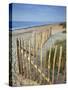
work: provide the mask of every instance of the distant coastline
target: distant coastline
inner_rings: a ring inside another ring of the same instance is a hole
[[[50,25],[59,24],[66,23],[64,22],[46,22],[48,23],[44,22],[22,22],[18,21],[20,22],[16,21],[18,22],[14,21],[16,22],[9,22],[9,30],[12,31],[22,29],[26,29],[36,27],[46,26]]]
[[[9,34],[12,35],[22,35],[24,33],[25,34],[26,33],[39,32],[44,32],[50,30],[51,30],[53,34],[59,32],[66,32],[66,22],[62,22],[64,23],[60,23],[54,24],[56,23],[52,24],[42,25],[29,27],[27,28],[21,28],[13,30],[11,30],[13,29],[9,30]]]

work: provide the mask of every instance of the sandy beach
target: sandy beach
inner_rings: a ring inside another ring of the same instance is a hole
[[[16,75],[19,79],[18,73],[19,73],[18,67],[18,63],[17,59],[18,61],[17,56],[17,46],[16,42],[17,38],[19,39],[23,39],[26,43],[27,41],[27,46],[28,44],[28,40],[31,40],[31,47],[33,47],[34,43],[34,35],[36,32],[37,36],[36,38],[37,40],[38,45],[37,43],[38,54],[39,52],[39,50],[41,42],[42,42],[43,47],[43,58],[44,56],[44,48],[47,49],[45,48],[49,48],[50,44],[52,46],[53,45],[55,41],[60,40],[66,39],[66,34],[62,34],[64,35],[60,34],[64,31],[66,32],[66,28],[63,28],[63,25],[57,24],[54,24],[50,25],[45,26],[47,25],[45,25],[33,27],[23,29],[19,29],[12,31],[12,76],[13,84],[14,86],[16,82],[16,86],[20,86],[20,82],[16,79]],[[41,32],[42,34],[42,41],[41,40],[40,36],[41,38],[41,36]],[[35,82],[35,86],[37,84],[34,80],[33,85]],[[26,83],[22,82],[22,85],[26,85],[24,84]],[[48,38],[47,43],[46,40],[47,36]],[[25,81],[24,77],[23,80],[24,82]],[[50,33],[51,35],[49,38]],[[11,53],[11,50],[10,51]],[[27,81],[28,83],[28,80]]]

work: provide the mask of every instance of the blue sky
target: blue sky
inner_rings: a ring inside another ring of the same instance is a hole
[[[13,4],[12,7],[13,5],[12,10],[12,20],[15,21],[26,21],[39,22],[62,22],[66,21],[66,7],[62,6],[54,6],[42,5],[38,5],[24,4]]]

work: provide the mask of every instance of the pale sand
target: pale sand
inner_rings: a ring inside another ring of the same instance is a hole
[[[41,31],[50,30],[50,27],[52,29],[52,33],[59,32],[67,30],[58,24],[54,24],[52,25],[46,25],[48,26],[45,25],[33,27],[29,28],[21,29],[17,29],[13,31],[12,32],[13,35],[25,33],[29,33],[34,31],[38,32],[36,31]]]

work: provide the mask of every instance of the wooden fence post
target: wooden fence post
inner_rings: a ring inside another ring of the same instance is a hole
[[[31,43],[29,39],[29,73],[30,77],[29,77],[31,81]]]
[[[26,76],[28,79],[28,55],[27,51],[28,49],[27,44],[27,40],[26,42]]]
[[[17,56],[19,69],[19,73],[21,74],[20,67],[20,57],[19,54],[20,56],[19,48],[20,46],[18,38],[17,39]]]
[[[44,70],[45,72],[46,64],[46,48],[45,50],[45,54],[44,65]]]
[[[41,50],[40,54],[41,52],[40,59],[41,65],[40,66],[41,70],[40,81],[41,79],[40,83],[41,85],[42,81],[42,42],[41,44]]]
[[[59,57],[58,68],[57,79],[58,81],[60,69],[62,56],[62,46],[60,46],[60,52]]]
[[[52,83],[54,83],[54,74],[55,62],[57,50],[57,46],[56,45],[55,50],[53,61],[53,66],[52,77]]]
[[[35,36],[34,38],[35,34],[33,31],[33,38],[32,36],[33,46],[33,59],[34,61],[35,51]]]
[[[52,34],[52,27],[50,27],[50,37]]]
[[[63,75],[63,81],[66,81],[66,70],[64,70]]]
[[[24,62],[25,66],[25,79],[27,76],[27,48],[26,43],[27,41],[25,39],[25,49],[24,47],[25,51],[24,56],[25,60],[24,58],[25,62],[24,60],[25,64]]]
[[[21,38],[20,40],[20,50],[19,51],[20,55],[19,53],[20,57],[20,71],[22,75],[22,55],[21,51],[22,47],[21,42]]]
[[[50,81],[50,64],[51,52],[51,46],[49,52],[48,64],[48,78]]]
[[[38,53],[37,55],[37,48],[38,50],[37,45],[37,32],[36,35],[36,44],[35,42],[36,46],[36,66],[37,64],[36,76],[37,76],[38,68],[38,62],[37,57]],[[37,78],[37,77],[36,77],[36,78]]]
[[[24,72],[24,48],[23,50],[24,46],[24,40],[22,39],[21,43],[22,41],[22,47],[21,51],[22,55],[22,76]]]
[[[24,74],[26,79],[26,68],[27,70],[26,63],[26,55],[27,57],[26,50],[26,40],[24,40]]]

